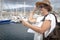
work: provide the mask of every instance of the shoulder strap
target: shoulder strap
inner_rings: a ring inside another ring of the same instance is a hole
[[[47,15],[46,14],[42,20],[43,21],[44,21],[48,14]]]
[[[58,21],[57,23],[57,18],[55,14],[54,13],[50,13],[53,14],[55,16],[56,24],[57,25]]]

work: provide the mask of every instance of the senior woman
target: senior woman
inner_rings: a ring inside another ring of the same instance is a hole
[[[52,11],[52,7],[47,3],[41,2],[36,2],[36,7],[34,11],[30,14],[28,22],[24,20],[22,20],[22,23],[27,27],[33,30],[34,32],[35,30],[34,36],[34,40],[43,40],[43,36],[44,36],[47,37],[54,29],[56,25],[56,20],[54,15],[50,13]],[[38,10],[41,12],[42,16],[41,20],[40,17],[40,16],[35,19],[33,17],[34,13],[37,9]],[[29,24],[32,22],[33,23],[34,21],[34,24]],[[39,20],[39,21],[38,22],[38,20]],[[43,35],[43,34],[44,34],[45,35]]]

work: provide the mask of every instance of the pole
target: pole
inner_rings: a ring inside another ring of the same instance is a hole
[[[25,12],[26,8],[25,7],[26,3],[24,1],[24,14],[25,16]]]
[[[2,0],[0,0],[0,16],[2,16]]]

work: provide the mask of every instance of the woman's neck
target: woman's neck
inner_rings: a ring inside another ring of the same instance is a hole
[[[44,16],[48,14],[50,12],[46,11],[43,13]]]

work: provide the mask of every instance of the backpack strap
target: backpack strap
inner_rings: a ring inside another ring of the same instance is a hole
[[[46,14],[42,20],[43,21],[44,21],[48,14],[47,15]]]
[[[54,13],[50,13],[53,14],[55,16],[56,24],[57,26],[58,24],[58,23],[56,15]]]

